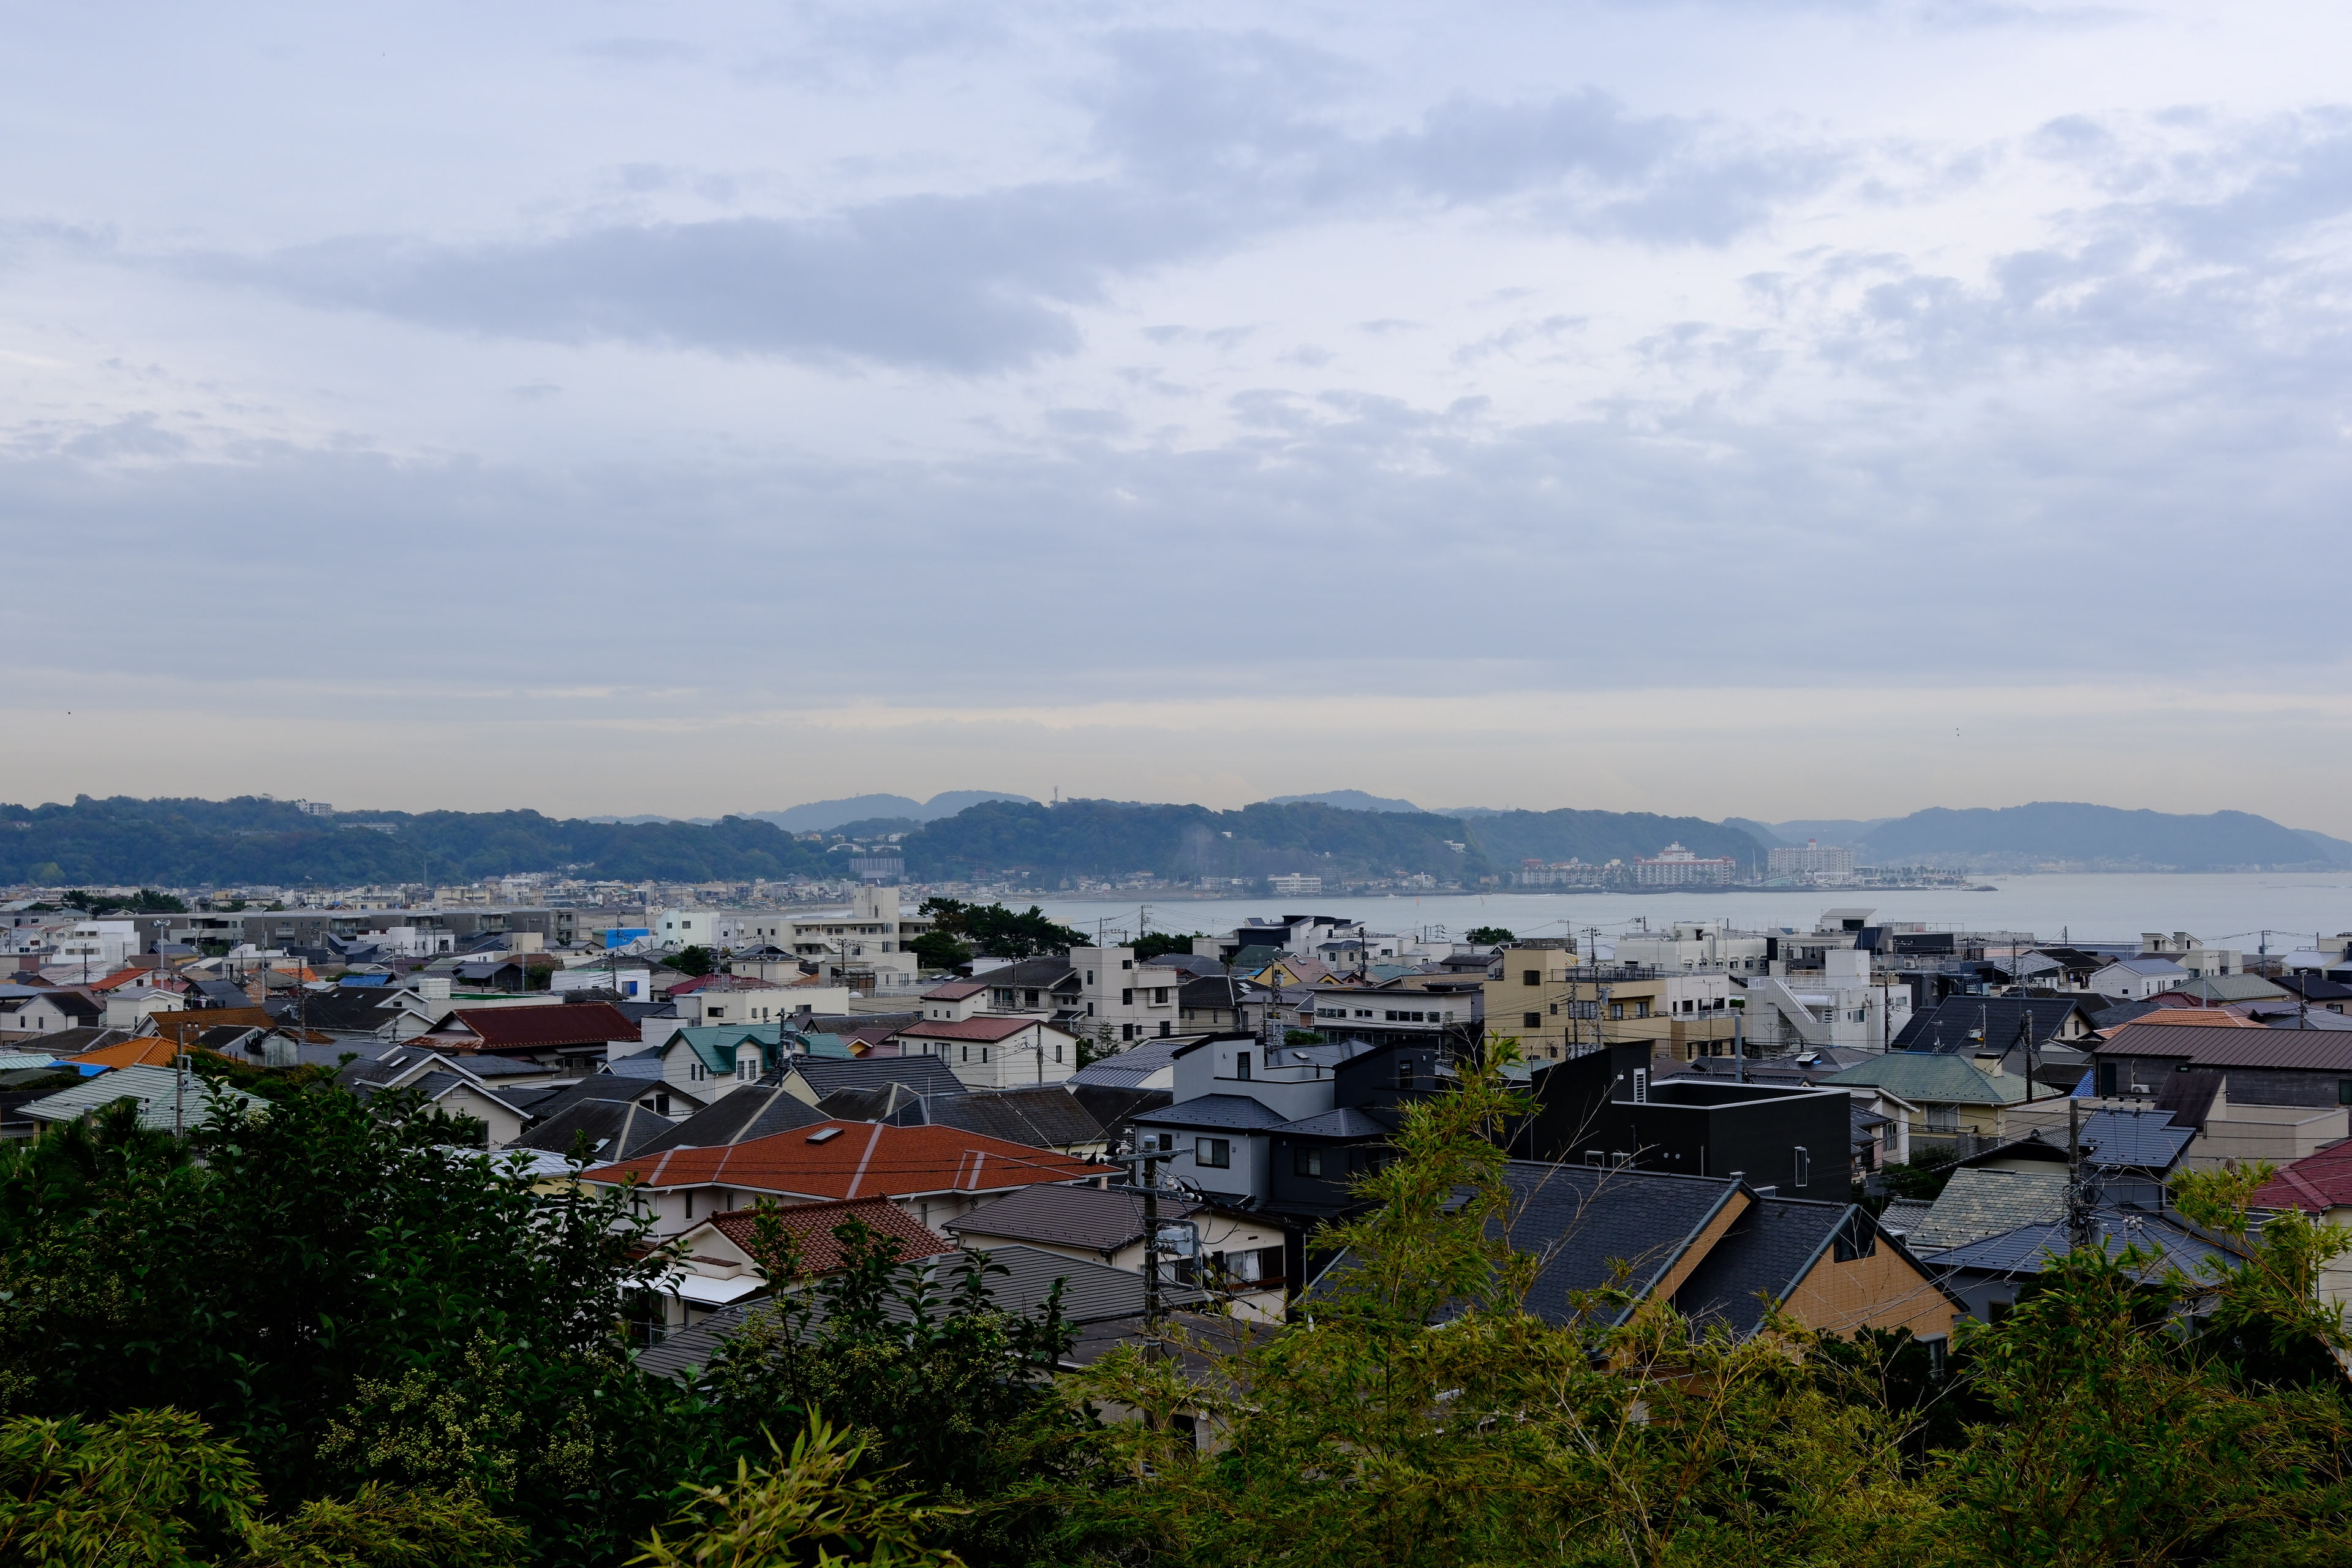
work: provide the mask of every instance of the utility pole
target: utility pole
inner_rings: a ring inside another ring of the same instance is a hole
[[[2081,1101],[2070,1099],[2069,1109],[2067,1210],[2070,1247],[2078,1248],[2088,1246],[2092,1238],[2092,1207],[2082,1178],[2080,1121]]]

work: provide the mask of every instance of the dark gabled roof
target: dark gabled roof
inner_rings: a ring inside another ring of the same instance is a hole
[[[1354,1140],[1393,1136],[1400,1121],[1391,1113],[1375,1112],[1355,1108],[1341,1108],[1286,1123],[1279,1130],[1285,1136]]]
[[[2147,1112],[2104,1109],[2083,1119],[2080,1136],[2090,1150],[2088,1163],[2095,1168],[2133,1168],[2161,1172],[2170,1170],[2195,1134],[2194,1129],[2175,1124],[2173,1117],[2162,1109]],[[2053,1133],[2054,1141],[2063,1146],[2065,1134]]]
[[[1068,984],[1076,984],[1077,972],[1065,955],[1027,959],[975,972],[971,978],[992,987],[1009,985],[1023,988],[1050,989]]]
[[[1146,1305],[1143,1276],[1106,1265],[1066,1258],[1017,1243],[985,1249],[991,1268],[984,1279],[992,1305],[1010,1315],[1033,1316],[1060,1284],[1062,1315],[1076,1326],[1141,1316]],[[717,1345],[737,1333],[752,1313],[770,1310],[765,1301],[732,1305],[636,1355],[637,1368],[650,1374],[680,1377],[708,1363]],[[967,1265],[967,1254],[950,1253],[918,1261],[909,1268],[935,1282],[934,1300],[946,1293]],[[1163,1303],[1172,1309],[1205,1300],[1203,1292],[1163,1286]],[[884,1304],[886,1314],[902,1322],[911,1316],[904,1303],[894,1298]]]
[[[1973,1055],[1980,1046],[2001,1052],[2021,1042],[2021,1017],[2031,1016],[2034,1043],[2046,1046],[2055,1039],[2070,1015],[2080,1013],[2088,1020],[2087,998],[1948,997],[1933,1009],[1915,1016],[1895,1040],[1891,1049]]]
[[[1170,1066],[1179,1050],[1198,1043],[1203,1037],[1186,1035],[1150,1038],[1090,1063],[1074,1072],[1068,1081],[1074,1085],[1095,1084],[1121,1088],[1134,1088],[1154,1072]]]
[[[509,1142],[506,1147],[567,1155],[573,1153],[575,1143],[584,1139],[588,1163],[593,1165],[633,1157],[645,1152],[651,1142],[673,1131],[675,1123],[632,1100],[574,1100]],[[655,1091],[640,1082],[636,1087],[646,1099]]]
[[[1267,1131],[1285,1125],[1287,1120],[1253,1097],[1222,1093],[1199,1097],[1131,1118],[1133,1126],[1224,1129],[1242,1131]]]
[[[378,988],[347,988],[340,986],[327,992],[306,992],[286,1009],[290,1018],[299,1018],[308,1028],[350,1033],[373,1033],[392,1020],[395,1013],[383,1007],[388,994]]]
[[[761,1083],[737,1088],[666,1131],[659,1132],[645,1145],[620,1157],[632,1158],[680,1148],[730,1145],[818,1123],[828,1118],[778,1085]]]
[[[898,1031],[899,1037],[996,1043],[1036,1026],[1053,1027],[1051,1020],[1036,1016],[979,1015],[963,1020],[919,1020]]]
[[[578,1105],[593,1102],[630,1103],[658,1091],[675,1095],[689,1107],[700,1103],[698,1097],[684,1095],[662,1083],[599,1073],[557,1085],[554,1095],[537,1098],[531,1102],[530,1114],[536,1118],[550,1118],[560,1115]]]
[[[1171,1090],[1122,1088],[1077,1082],[1075,1079],[1065,1083],[1066,1089],[1111,1138],[1123,1142],[1130,1132],[1133,1118],[1172,1105],[1174,1097]]]
[[[1074,1247],[1108,1257],[1140,1240],[1144,1233],[1144,1197],[1139,1193],[1084,1186],[1035,1186],[995,1198],[946,1223],[945,1229],[982,1247],[996,1239]],[[1159,1211],[1161,1220],[1179,1220],[1207,1206],[1182,1199],[1171,1191],[1159,1196]]]
[[[1673,1303],[1698,1332],[1719,1323],[1742,1338],[1760,1328],[1766,1312],[1760,1295],[1786,1301],[1843,1225],[1870,1226],[1869,1217],[1851,1205],[1770,1196],[1758,1197],[1706,1254],[1675,1294]]]
[[[887,1057],[842,1058],[794,1057],[790,1065],[820,1099],[844,1089],[878,1088],[895,1082],[920,1093],[961,1093],[965,1087],[943,1059],[934,1056],[905,1055]]]
[[[1621,1263],[1628,1267],[1624,1284],[1638,1296],[1645,1294],[1689,1247],[1706,1225],[1743,1187],[1737,1179],[1684,1176],[1636,1170],[1560,1165],[1517,1160],[1506,1163],[1503,1177],[1512,1193],[1507,1232],[1512,1247],[1544,1260],[1524,1303],[1529,1310],[1556,1325],[1570,1321],[1570,1293],[1612,1284]]]
[[[1058,1086],[921,1096],[890,1118],[899,1123],[947,1126],[1041,1147],[1064,1148],[1106,1142],[1105,1130],[1073,1096]]]
[[[135,1037],[131,1031],[98,1026],[77,1026],[47,1034],[10,1038],[0,1048],[9,1052],[44,1052],[55,1057],[68,1057],[124,1042]]]

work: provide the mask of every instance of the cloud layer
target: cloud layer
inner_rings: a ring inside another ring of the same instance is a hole
[[[1383,9],[1294,17],[1026,8],[649,9],[621,37],[558,10],[415,12],[371,58],[331,19],[243,17],[241,50],[158,11],[118,79],[90,76],[79,22],[60,15],[0,72],[16,143],[56,149],[0,211],[0,509],[18,580],[78,586],[11,605],[35,679],[11,721],[43,738],[16,794],[165,788],[61,716],[173,735],[172,765],[211,780],[238,772],[256,724],[320,747],[319,794],[410,780],[416,727],[503,703],[513,777],[572,766],[586,733],[631,754],[624,799],[555,782],[580,809],[723,809],[872,787],[924,793],[977,777],[1124,795],[1328,787],[1475,798],[1486,768],[1527,803],[1861,815],[2043,795],[2083,767],[2049,695],[2115,745],[2176,700],[2229,729],[2231,758],[2180,770],[2179,809],[2235,805],[2352,832],[2322,785],[2262,756],[2349,761],[2329,702],[2347,676],[2332,561],[2352,453],[2352,113],[2316,66],[2346,25],[2317,5],[2254,20],[2213,8],[1918,7],[1855,4]],[[1231,701],[1365,695],[1518,705],[1530,734],[1430,732],[1431,756],[1330,737],[1301,760]],[[1575,704],[1615,691],[1675,718],[1630,752],[1578,732]],[[1190,721],[1050,721],[1121,703],[1229,715],[1214,768]],[[1926,741],[1944,703],[1990,748],[1964,769]],[[1844,686],[1842,721],[1752,719]],[[1730,733],[1751,777],[1706,793]],[[383,718],[376,742],[337,709],[340,690]],[[1027,719],[960,725],[930,715],[956,705]]]

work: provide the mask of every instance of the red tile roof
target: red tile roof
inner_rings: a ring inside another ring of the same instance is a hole
[[[923,1021],[902,1027],[897,1033],[900,1036],[992,1043],[1004,1039],[1037,1025],[1052,1026],[1049,1020],[1038,1016],[982,1016],[960,1021]]]
[[[852,1219],[900,1244],[897,1257],[906,1262],[957,1250],[956,1245],[923,1226],[888,1198],[876,1197],[780,1206],[773,1212],[796,1244],[803,1272],[812,1274],[826,1273],[843,1266],[843,1247],[832,1232]],[[711,1216],[709,1223],[749,1256],[757,1258],[757,1210],[739,1209]]]
[[[2279,1170],[2271,1181],[2256,1191],[2252,1200],[2255,1206],[2270,1208],[2296,1208],[2318,1213],[2336,1206],[2352,1206],[2352,1139],[2333,1144]]]
[[[436,1047],[451,1044],[449,1034],[469,1034],[479,1043],[470,1047],[489,1050],[555,1047],[637,1040],[641,1026],[611,1004],[601,1002],[494,1008],[457,1009],[434,1030],[431,1042]],[[469,1048],[460,1041],[457,1048]]]
[[[905,1196],[944,1192],[998,1192],[1041,1184],[1090,1179],[1118,1174],[1117,1169],[1009,1141],[941,1126],[902,1126],[835,1120],[730,1145],[679,1148],[644,1159],[616,1163],[583,1173],[584,1180],[619,1184],[633,1178],[656,1188],[719,1185],[822,1200]]]

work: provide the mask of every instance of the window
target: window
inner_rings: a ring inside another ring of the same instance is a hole
[[[2352,1105],[2352,1079],[2343,1079],[2338,1081],[2338,1104]]]
[[[1538,970],[1528,970],[1523,972],[1523,984],[1529,986],[1536,986],[1540,985],[1542,982],[1541,972]]]
[[[2100,1063],[2097,1068],[2096,1091],[2101,1097],[2114,1097],[2117,1095],[2119,1065],[2112,1062]],[[2342,1097],[2343,1085],[2339,1083],[2339,1101]]]
[[[1648,999],[1637,999],[1634,1004],[1635,1010],[1634,1016],[1638,1018],[1647,1018],[1650,1015],[1650,1005]]]
[[[1201,1137],[1196,1139],[1194,1154],[1195,1163],[1202,1168],[1229,1169],[1231,1162],[1230,1141],[1223,1139]]]
[[[1299,1147],[1294,1149],[1294,1173],[1300,1176],[1320,1178],[1323,1173],[1323,1152],[1318,1149]]]
[[[1803,1146],[1795,1146],[1792,1150],[1792,1166],[1791,1185],[1800,1188],[1810,1186],[1810,1158],[1808,1150]]]
[[[1133,967],[1133,960],[1121,960],[1121,970],[1131,970]]]
[[[1121,1025],[1121,1041],[1131,1041],[1134,1037],[1135,1026],[1131,1025]]]
[[[1059,1064],[1063,1059],[1061,1042],[1057,1038],[1053,1048],[1053,1059]]]
[[[1165,1005],[1169,1000],[1169,987],[1153,987],[1152,994],[1152,1005]]]
[[[1541,1027],[1543,1015],[1536,1012],[1523,1014],[1523,1027],[1529,1029],[1538,1029]]]
[[[1252,1056],[1250,1052],[1236,1052],[1234,1077],[1240,1080],[1250,1080],[1252,1077]]]
[[[1624,1004],[1621,1002],[1612,1002],[1609,1005],[1609,1017],[1613,1020],[1622,1020],[1625,1017]]]
[[[1134,992],[1132,988],[1126,988],[1121,990],[1121,1005],[1133,1005]]]

